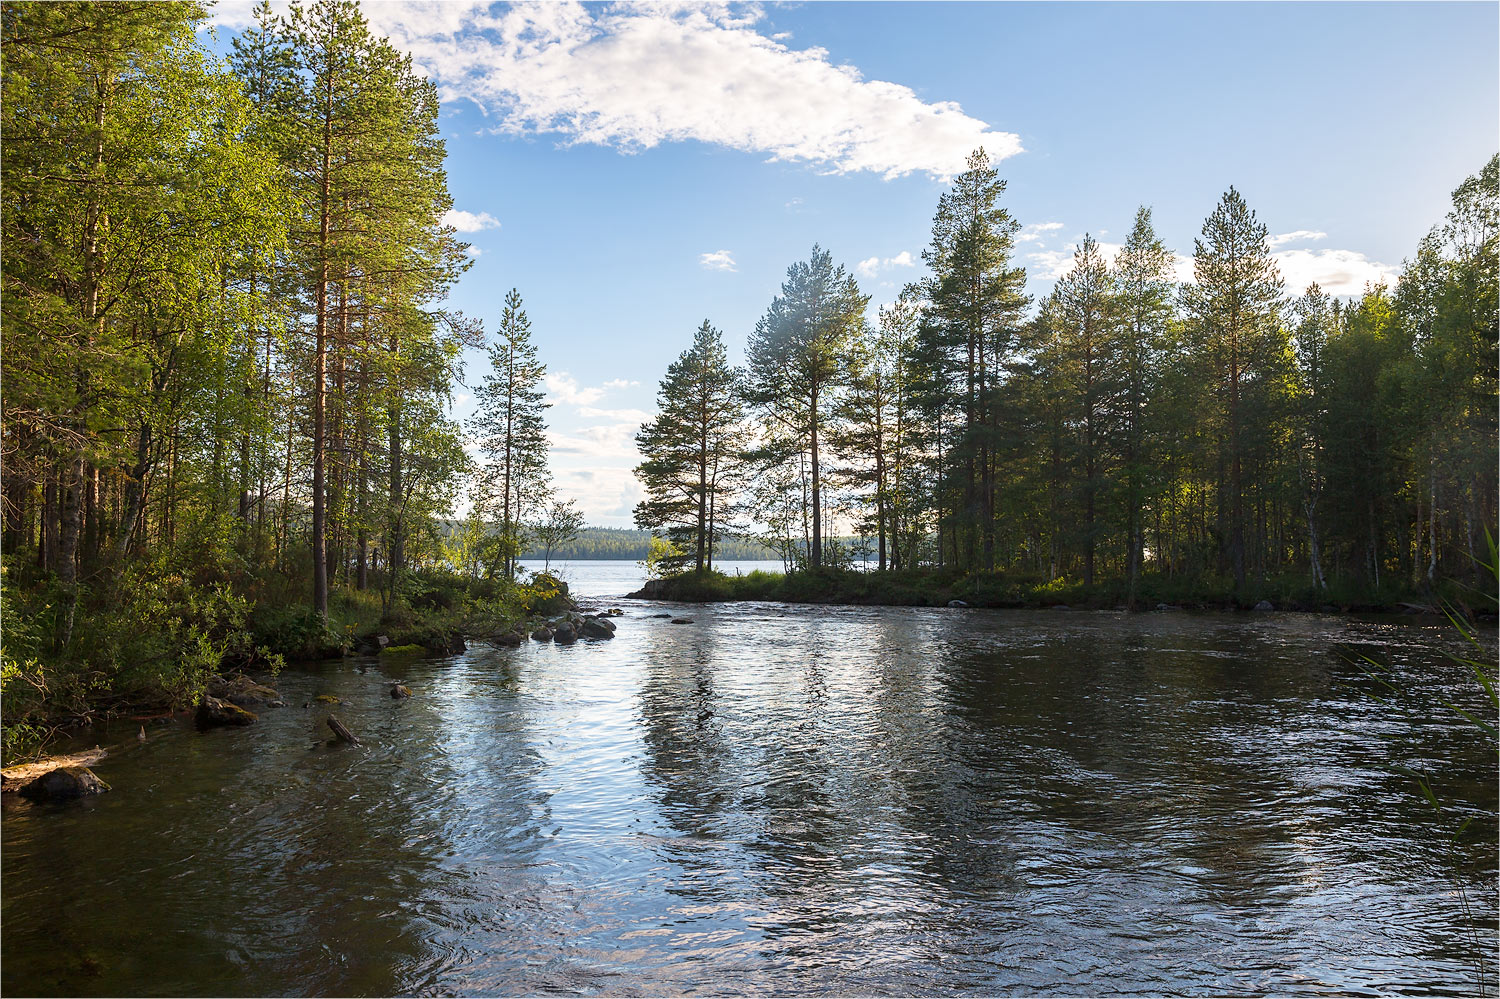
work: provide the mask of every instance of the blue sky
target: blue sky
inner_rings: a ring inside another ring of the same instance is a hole
[[[923,273],[920,256],[944,181],[976,143],[998,155],[1033,294],[1045,294],[1086,230],[1108,245],[1124,236],[1139,204],[1152,205],[1158,232],[1183,256],[1220,195],[1233,183],[1269,227],[1290,292],[1312,280],[1345,295],[1394,272],[1446,210],[1450,191],[1500,149],[1500,7],[1493,3],[1247,4],[818,3],[794,5],[538,5],[366,2],[366,15],[440,85],[456,216],[478,255],[451,303],[493,327],[508,288],[520,289],[549,377],[554,483],[598,525],[627,526],[640,489],[632,477],[634,428],[653,410],[657,382],[705,317],[723,330],[736,358],[789,266],[819,242],[853,270],[877,304]],[[222,3],[216,10],[221,47],[247,17],[250,4]],[[467,389],[459,388],[457,416],[473,410]],[[484,361],[472,355],[467,380],[477,384]]]

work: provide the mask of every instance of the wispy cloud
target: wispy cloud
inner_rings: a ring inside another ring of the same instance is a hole
[[[1325,239],[1328,235],[1322,232],[1309,230],[1298,230],[1287,233],[1268,236],[1267,242],[1270,247],[1274,249],[1294,243],[1314,241]]]
[[[1062,222],[1051,222],[1037,223],[1025,226],[1016,237],[1018,242],[1034,242],[1042,239],[1046,233],[1060,230],[1065,226]]]
[[[486,212],[473,213],[463,210],[449,209],[442,218],[443,224],[451,226],[459,232],[468,233],[473,233],[491,229],[500,228],[501,222]]]
[[[705,269],[734,272],[738,269],[731,251],[722,249],[716,251],[706,252],[700,255],[700,266]]]
[[[770,160],[806,163],[830,173],[872,172],[891,178],[918,172],[945,178],[962,170],[966,154],[983,145],[995,162],[1023,151],[1018,137],[968,115],[956,102],[925,100],[901,83],[868,79],[854,66],[834,64],[825,48],[791,48],[788,38],[765,34],[759,4],[620,4],[589,8],[580,3],[522,4],[492,11],[486,3],[365,4],[372,27],[412,54],[418,69],[437,80],[444,101],[469,99],[497,119],[492,132],[521,135],[553,134],[570,143],[596,144],[634,153],[667,142],[696,141],[768,156]]]

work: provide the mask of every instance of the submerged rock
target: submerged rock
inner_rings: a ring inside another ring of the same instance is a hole
[[[670,619],[670,623],[675,624],[690,624],[694,623],[694,619],[682,617],[674,617]]]
[[[198,707],[195,718],[197,726],[201,729],[230,726],[242,726],[251,724],[258,720],[257,715],[231,702],[205,694]]]
[[[47,772],[21,788],[19,793],[23,796],[35,800],[66,800],[109,791],[110,787],[86,767],[61,767]]]

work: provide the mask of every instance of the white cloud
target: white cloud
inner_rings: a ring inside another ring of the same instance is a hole
[[[1361,253],[1349,250],[1327,248],[1314,250],[1298,249],[1273,252],[1272,256],[1282,273],[1287,294],[1300,297],[1311,283],[1317,282],[1325,293],[1337,296],[1356,296],[1362,294],[1366,284],[1385,283],[1394,287],[1398,274],[1397,268],[1371,260]]]
[[[700,255],[700,266],[706,269],[733,272],[738,270],[731,251],[722,249],[717,251],[707,252]]]
[[[875,256],[860,261],[854,265],[855,271],[861,276],[867,279],[874,278],[879,271],[897,267],[915,267],[915,259],[909,251],[903,251],[893,257],[883,258]]]
[[[585,418],[596,419],[611,419],[627,422],[631,427],[636,427],[652,418],[652,414],[636,409],[601,409],[584,406],[579,408],[579,415]]]
[[[599,526],[632,526],[632,516],[635,505],[644,497],[644,491],[632,471],[627,468],[561,468],[554,471],[553,482],[560,499],[575,499],[588,524]]]
[[[1327,234],[1322,232],[1309,230],[1298,230],[1287,233],[1268,236],[1267,243],[1272,250],[1294,243],[1321,240],[1326,238]]]
[[[1396,268],[1370,259],[1363,254],[1352,250],[1323,248],[1319,249],[1294,249],[1273,251],[1271,255],[1284,279],[1285,291],[1290,296],[1300,296],[1310,283],[1317,282],[1326,293],[1337,296],[1361,295],[1366,285],[1383,282],[1393,286],[1399,273]],[[1028,274],[1039,281],[1054,281],[1066,275],[1073,268],[1073,248],[1065,250],[1037,250],[1026,255]],[[1192,256],[1175,253],[1173,263],[1174,281],[1188,284],[1194,280]],[[1099,247],[1106,261],[1112,263],[1121,248],[1120,244],[1100,242]],[[1301,239],[1325,238],[1325,234],[1304,232],[1285,235]]]
[[[823,48],[794,49],[756,29],[763,16],[758,5],[619,4],[590,9],[578,3],[522,4],[492,13],[487,4],[426,2],[364,5],[372,27],[412,54],[417,68],[435,79],[445,101],[468,99],[497,119],[492,132],[517,135],[554,134],[571,143],[597,144],[633,153],[666,142],[696,141],[769,156],[772,161],[807,163],[833,173],[871,171],[890,179],[915,172],[942,178],[961,171],[968,152],[983,145],[995,162],[1023,151],[1017,134],[993,130],[951,101],[926,102],[906,85],[864,78],[857,67],[833,64]]]
[[[1056,281],[1072,271],[1074,264],[1076,245],[1064,250],[1039,250],[1026,254],[1028,276],[1042,281]],[[1172,280],[1179,283],[1193,281],[1192,258],[1181,254],[1174,254],[1172,264]],[[1116,257],[1123,248],[1123,244],[1095,241],[1106,264],[1113,265]],[[1052,224],[1051,228],[1062,228],[1061,224]]]
[[[548,391],[556,400],[568,405],[585,406],[598,401],[605,395],[605,389],[601,387],[580,388],[575,378],[565,372],[551,373],[544,376],[544,384]]]
[[[597,460],[634,459],[638,457],[634,440],[638,427],[636,422],[583,427],[567,432],[548,430],[547,435],[552,453],[556,455],[568,455]]]
[[[612,379],[603,383],[604,388],[626,388],[640,386],[639,380]]]
[[[478,232],[490,229],[500,228],[501,222],[486,212],[475,213],[454,209],[450,209],[443,215],[442,224],[451,226],[459,232],[468,233]]]
[[[471,245],[466,247],[465,252],[469,257],[477,259],[483,254],[483,250],[477,247]]]
[[[1018,242],[1031,242],[1041,240],[1046,233],[1062,229],[1064,225],[1060,222],[1045,222],[1028,225],[1023,228],[1016,238]]]

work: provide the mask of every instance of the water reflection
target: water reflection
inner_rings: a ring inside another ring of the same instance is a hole
[[[498,649],[480,645],[460,657],[370,660],[284,675],[279,684],[294,706],[331,692],[362,746],[328,746],[320,709],[284,708],[244,732],[169,731],[100,765],[115,792],[68,809],[7,804],[3,830],[4,991],[75,994],[457,993],[918,992],[1473,991],[1476,952],[1495,933],[1495,761],[1441,710],[1413,721],[1366,697],[1339,644],[1384,651],[1401,674],[1450,695],[1465,688],[1431,653],[1442,633],[1306,617],[1075,614],[748,606],[693,609],[696,625],[672,626],[635,607],[613,642]],[[1445,769],[1444,795],[1482,817],[1478,838],[1452,849],[1392,764]],[[390,700],[385,682],[400,677],[416,692],[412,700]]]

